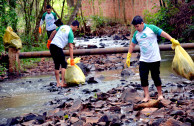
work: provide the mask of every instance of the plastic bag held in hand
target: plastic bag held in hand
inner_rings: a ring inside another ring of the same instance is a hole
[[[51,40],[48,40],[47,43],[47,48],[49,49],[50,48]]]
[[[39,34],[41,34],[41,27],[39,27]]]
[[[75,65],[74,59],[71,59],[70,61],[70,65],[73,66]]]
[[[179,41],[174,39],[175,38],[171,38],[170,40],[172,43],[172,47],[170,47],[174,50],[177,45],[180,45]]]
[[[131,53],[129,53],[128,52],[127,57],[126,63],[128,67],[130,67],[130,63]]]

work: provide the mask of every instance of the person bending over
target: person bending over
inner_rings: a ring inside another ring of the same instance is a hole
[[[55,75],[57,83],[57,86],[66,87],[64,75],[65,75],[65,71],[67,67],[67,62],[65,60],[65,56],[63,52],[63,48],[67,45],[69,45],[69,50],[71,61],[70,59],[70,64],[73,65],[74,65],[73,54],[73,44],[74,36],[73,32],[74,32],[78,29],[79,25],[79,23],[76,19],[75,22],[74,20],[70,26],[66,25],[61,25],[57,30],[53,31],[48,41],[51,41],[51,43],[49,47],[51,55],[55,65]],[[62,80],[60,83],[59,71],[60,65],[61,67],[61,76]]]

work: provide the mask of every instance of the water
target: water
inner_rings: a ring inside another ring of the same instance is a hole
[[[57,99],[61,99],[71,97],[74,99],[78,98],[85,99],[95,94],[94,93],[88,94],[83,93],[82,89],[87,89],[91,91],[95,89],[99,89],[103,92],[106,92],[121,85],[121,79],[124,79],[120,75],[122,70],[110,70],[112,71],[92,72],[91,75],[102,81],[97,84],[90,84],[68,88],[72,90],[70,92],[65,89],[64,93],[50,92],[45,88],[42,87],[47,86],[52,82],[55,82],[55,78],[54,75],[30,77],[26,77],[18,79],[6,81],[4,82],[0,82],[0,124],[6,122],[6,118],[21,116],[27,113],[39,113],[50,110],[55,106],[44,106],[50,101]],[[161,65],[161,77],[163,84],[168,83],[177,83],[183,81],[187,79],[177,77],[173,72],[171,68],[171,64],[174,56],[174,51],[164,51],[160,53],[162,58]],[[124,78],[126,83],[133,81],[140,83],[139,78],[138,68],[132,68],[136,69],[137,73],[133,76]],[[94,39],[92,43],[100,46],[101,39]],[[194,60],[194,50],[187,50],[187,51]],[[110,40],[108,38],[105,43],[109,45]],[[80,43],[88,44],[88,42],[83,42],[79,40]],[[153,83],[150,77],[149,83]],[[113,46],[116,47],[120,44]],[[121,41],[117,43],[122,43]]]

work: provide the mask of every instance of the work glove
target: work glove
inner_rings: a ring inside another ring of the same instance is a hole
[[[49,49],[50,48],[51,40],[48,39],[47,44],[47,48]]]
[[[171,49],[172,47],[173,51],[177,45],[180,45],[179,41],[174,39],[175,38],[171,38],[170,40],[172,43]]]
[[[128,67],[130,67],[130,63],[131,53],[129,53],[128,52],[127,57],[126,63]]]
[[[39,25],[39,34],[41,34],[41,27]]]
[[[71,59],[70,61],[70,65],[73,66],[75,65],[74,60],[75,59]]]

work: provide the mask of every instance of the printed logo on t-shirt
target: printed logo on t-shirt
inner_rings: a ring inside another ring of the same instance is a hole
[[[66,31],[66,29],[65,28],[61,28],[60,31],[65,33]]]
[[[46,20],[52,20],[52,17],[50,16],[46,18],[48,19]]]
[[[143,35],[142,34],[141,38],[146,38],[147,36],[144,32]]]

